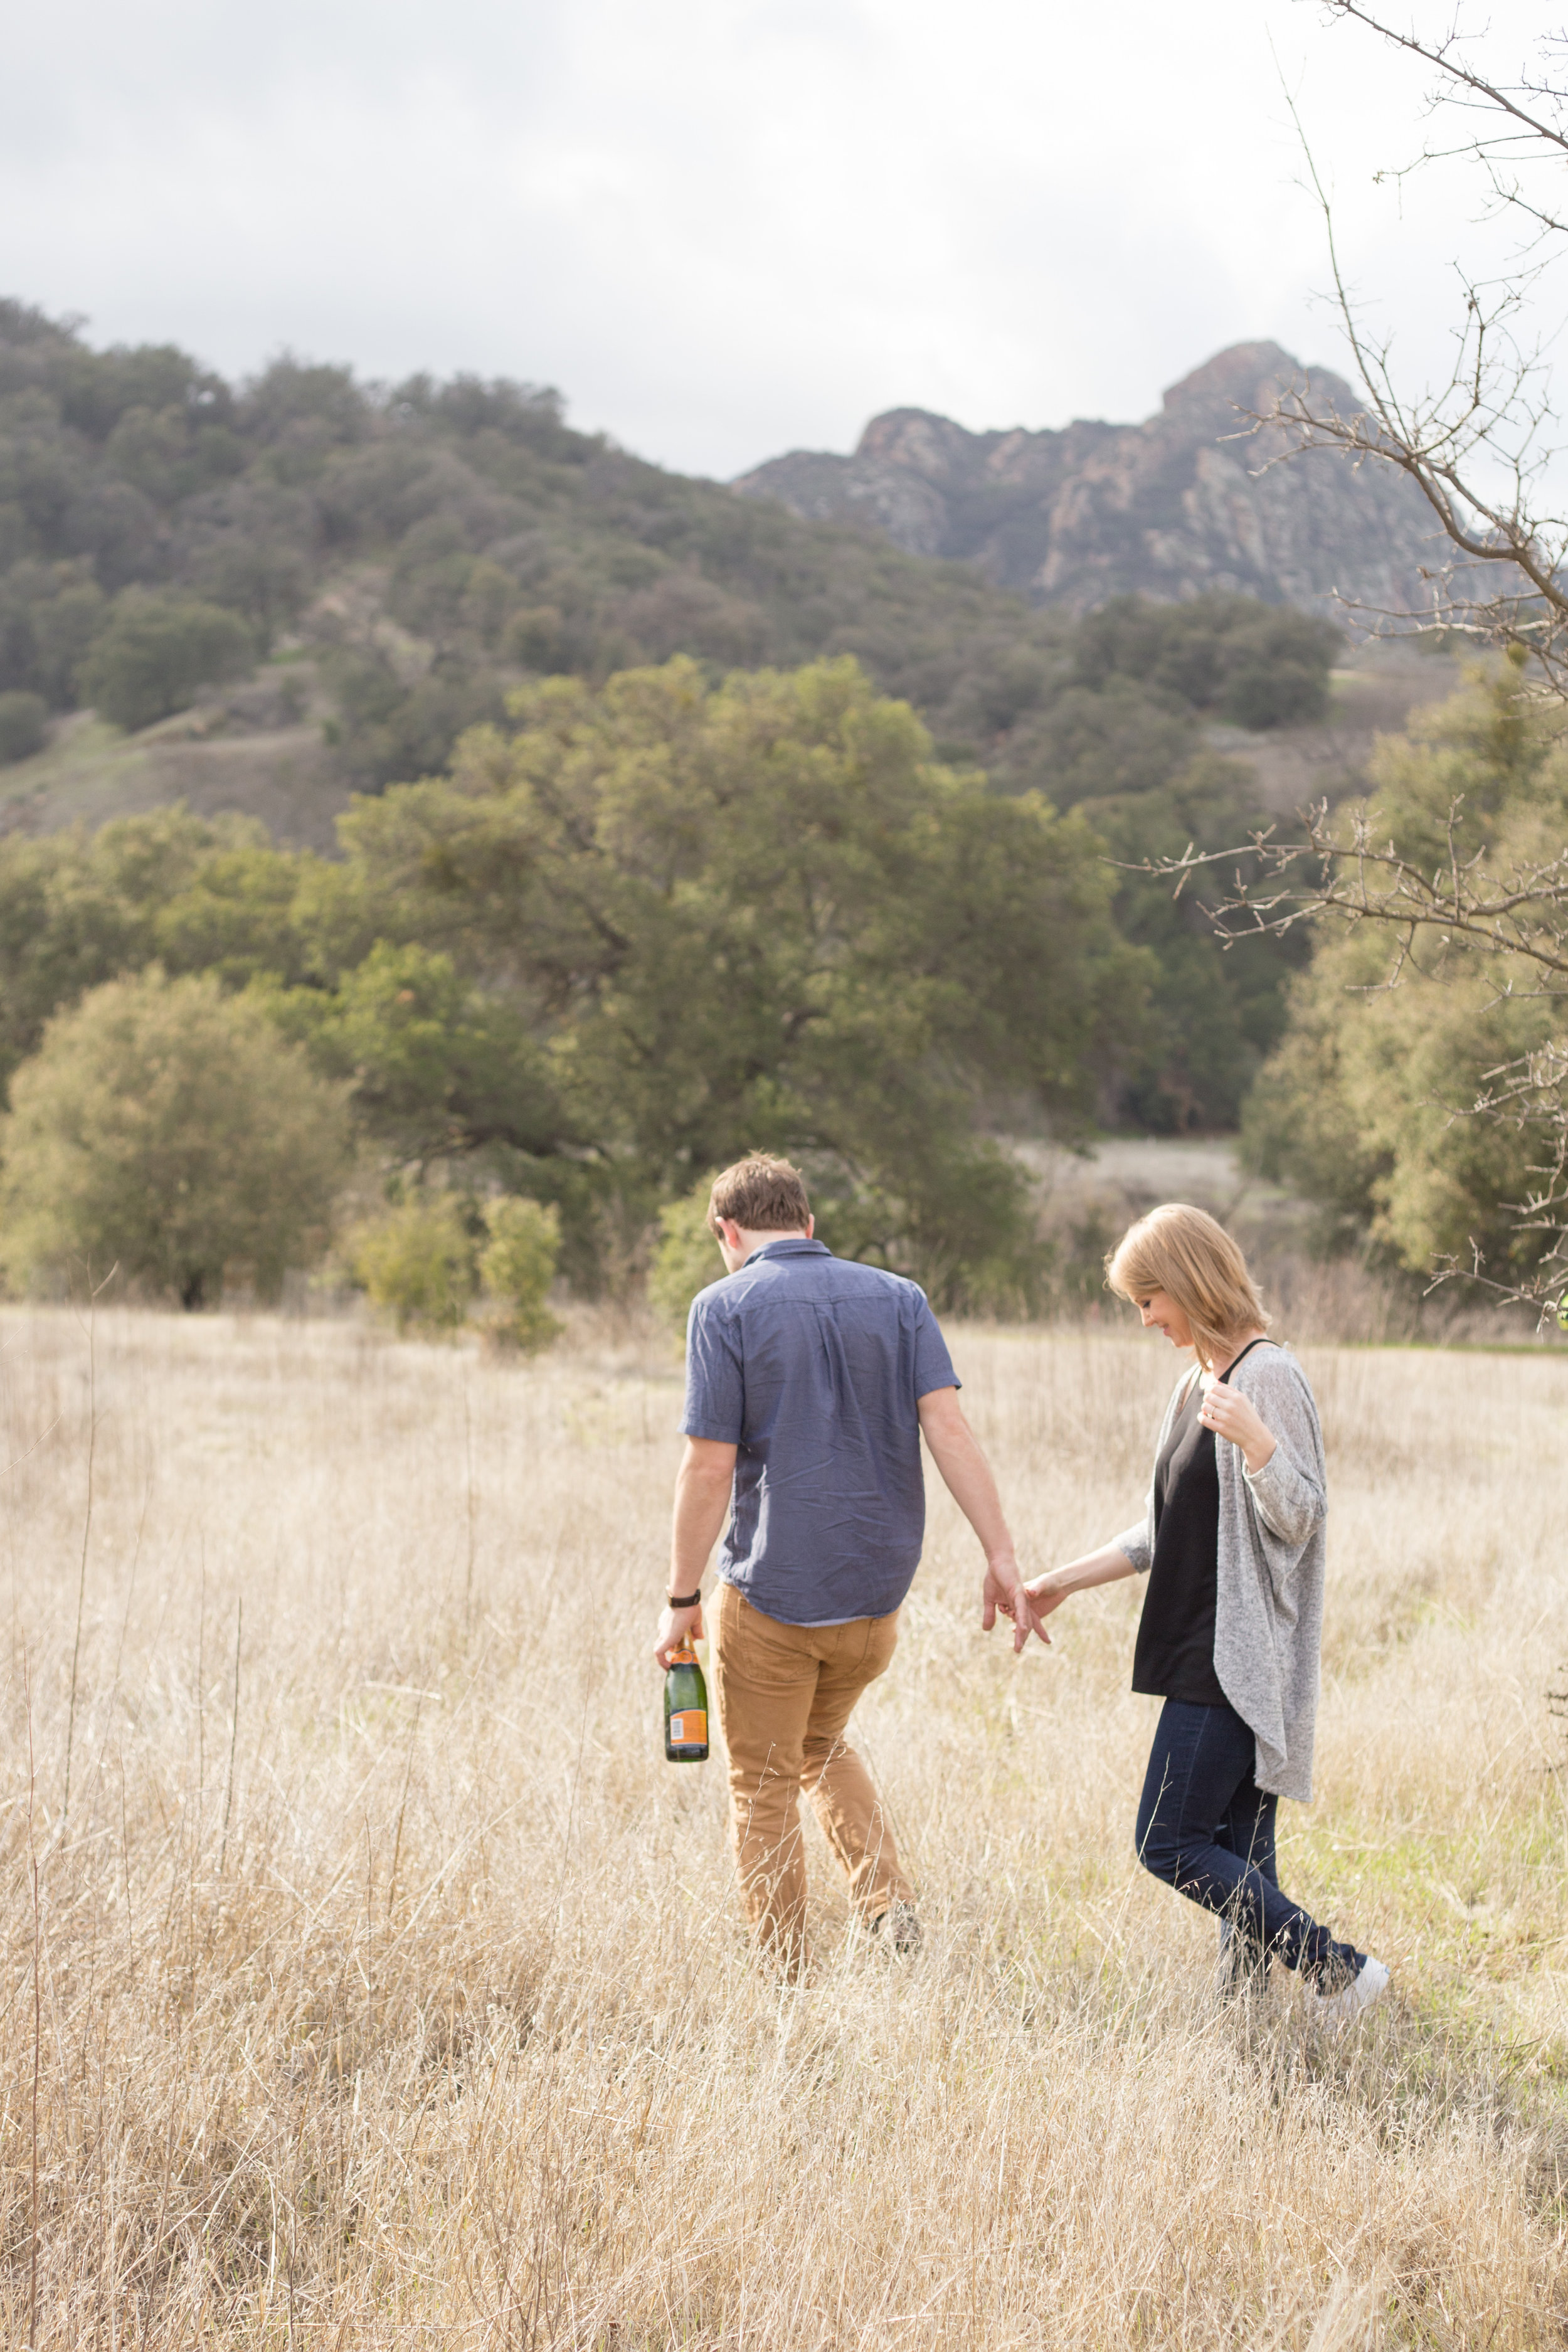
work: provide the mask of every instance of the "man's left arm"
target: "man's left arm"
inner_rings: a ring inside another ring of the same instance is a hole
[[[668,1593],[680,1596],[698,1593],[715,1543],[722,1530],[731,1496],[737,1444],[688,1436],[677,1475],[673,1516]],[[703,1636],[700,1601],[682,1610],[671,1610],[668,1602],[660,1615],[654,1655],[662,1668],[668,1665],[670,1650]]]
[[[963,1414],[955,1388],[947,1385],[918,1397],[917,1406],[922,1434],[946,1486],[973,1528],[986,1555],[986,1570],[983,1591],[983,1630],[991,1631],[999,1610],[1014,1622],[1016,1653],[1024,1650],[1031,1630],[1048,1646],[1049,1640],[1026,1586],[991,1468]]]

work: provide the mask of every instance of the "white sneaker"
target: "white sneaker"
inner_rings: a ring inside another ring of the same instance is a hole
[[[1340,2032],[1379,1999],[1391,1980],[1388,1968],[1374,1958],[1367,1957],[1353,1979],[1341,1990],[1331,1995],[1312,1994],[1312,2012],[1318,2021],[1335,2032]]]

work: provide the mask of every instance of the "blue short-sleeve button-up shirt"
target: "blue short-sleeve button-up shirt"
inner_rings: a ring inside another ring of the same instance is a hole
[[[909,1279],[834,1256],[820,1241],[784,1235],[756,1249],[742,1268],[702,1291],[692,1304],[688,1328],[684,1434],[738,1445],[731,1516],[720,1555],[720,1573],[763,1613],[787,1623],[814,1624],[889,1614],[901,1604],[918,1567],[924,1532],[924,1491],[917,1402],[931,1391],[959,1385],[945,1342],[922,1291]]]

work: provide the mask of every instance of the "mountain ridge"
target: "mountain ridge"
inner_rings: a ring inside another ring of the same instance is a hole
[[[1300,448],[1286,428],[1264,423],[1279,394],[1294,389],[1348,411],[1357,405],[1352,388],[1330,370],[1304,366],[1275,342],[1231,345],[1165,391],[1159,413],[1135,425],[1079,419],[1059,428],[972,430],[933,412],[903,406],[871,418],[852,455],[795,450],[747,471],[730,485],[738,497],[774,500],[805,520],[857,520],[909,553],[968,562],[992,583],[1043,605],[1083,612],[1123,593],[1176,602],[1215,591],[1296,605],[1364,628],[1375,614],[1419,610],[1423,568],[1432,562],[1436,526],[1419,490],[1390,467],[1360,467],[1334,450]]]

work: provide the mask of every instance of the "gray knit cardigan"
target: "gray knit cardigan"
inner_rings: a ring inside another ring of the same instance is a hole
[[[1280,1345],[1258,1346],[1237,1368],[1233,1386],[1250,1401],[1277,1441],[1273,1455],[1257,1474],[1247,1470],[1239,1447],[1215,1436],[1219,1507],[1215,1660],[1216,1677],[1228,1700],[1257,1737],[1255,1776],[1259,1789],[1305,1801],[1310,1800],[1325,1570],[1326,1478],[1321,1426],[1309,1381],[1295,1358]],[[1152,1478],[1144,1520],[1114,1539],[1140,1573],[1151,1567],[1154,1538]],[[1189,1370],[1179,1380],[1162,1423],[1156,1461],[1194,1374]]]

